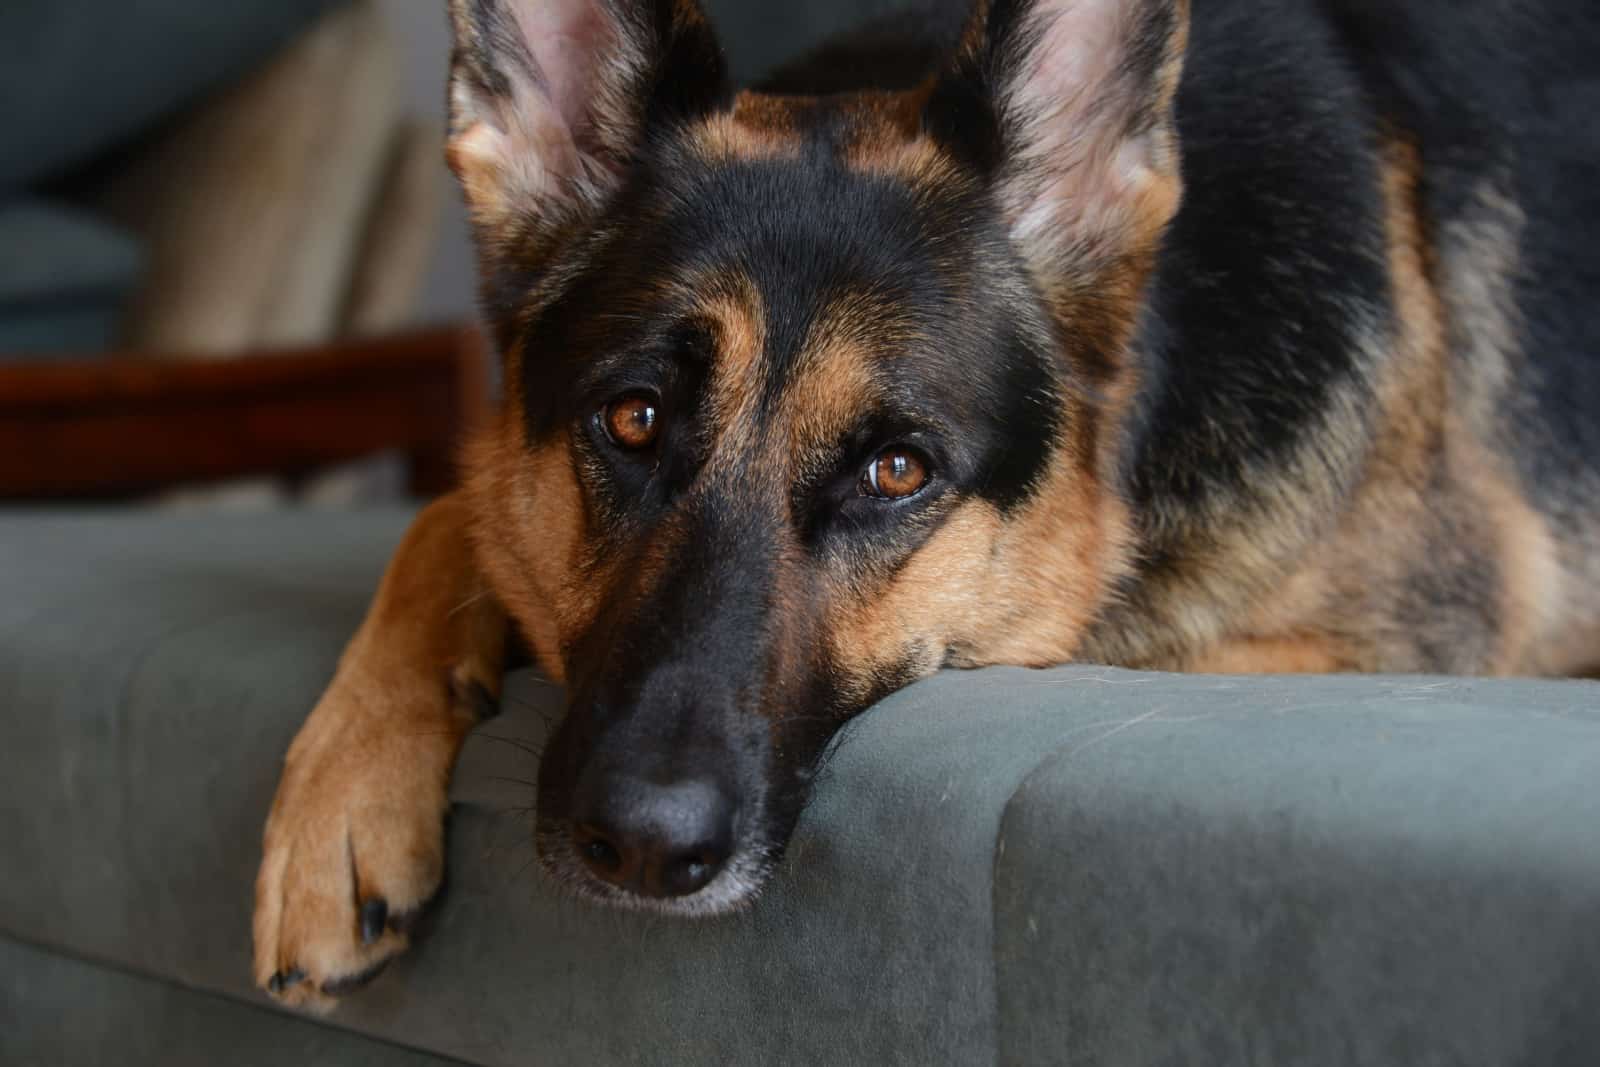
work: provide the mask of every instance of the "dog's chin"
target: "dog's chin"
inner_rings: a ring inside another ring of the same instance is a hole
[[[536,849],[542,867],[561,889],[587,901],[619,909],[684,919],[708,919],[741,912],[752,906],[771,876],[777,864],[773,850],[757,847],[741,848],[724,866],[712,881],[694,893],[679,897],[652,897],[632,893],[595,878],[584,866],[564,829],[540,825],[536,833]]]

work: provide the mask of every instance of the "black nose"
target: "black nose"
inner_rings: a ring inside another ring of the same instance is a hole
[[[734,803],[725,791],[710,781],[696,779],[661,786],[636,779],[585,782],[574,808],[573,841],[588,870],[601,880],[638,895],[658,898],[687,896],[709,884],[725,864],[733,848]]]

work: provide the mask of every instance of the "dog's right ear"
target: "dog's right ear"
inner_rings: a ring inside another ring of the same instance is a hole
[[[505,238],[508,229],[536,235],[597,207],[615,189],[650,125],[709,111],[726,93],[725,68],[715,36],[693,0],[449,0],[455,38],[450,94],[451,120],[447,158],[460,181],[479,235]]]

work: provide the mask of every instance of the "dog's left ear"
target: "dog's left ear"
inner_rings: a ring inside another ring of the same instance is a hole
[[[585,215],[613,193],[651,126],[711,110],[726,91],[725,63],[713,32],[693,0],[449,0],[456,42],[451,75],[451,128],[447,153],[485,244],[506,239],[508,230],[538,232]]]
[[[990,163],[1013,240],[1046,290],[1054,279],[1150,257],[1181,202],[1182,187],[1174,105],[1188,34],[1189,0],[980,0],[962,38],[953,77],[981,95],[996,121]]]

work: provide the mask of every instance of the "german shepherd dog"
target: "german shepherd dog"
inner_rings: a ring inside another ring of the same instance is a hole
[[[541,760],[536,839],[547,872],[585,897],[675,915],[711,915],[748,905],[783,852],[822,752],[845,719],[937,669],[1084,662],[1204,672],[1581,673],[1600,665],[1600,12],[1593,0],[1198,0],[1093,0],[986,0],[944,35],[868,33],[749,92],[731,89],[714,33],[692,0],[455,0],[449,155],[476,225],[484,306],[504,367],[504,406],[465,449],[463,488],[416,519],[326,694],[292,744],[267,828],[254,917],[257,981],[287,1002],[326,1007],[407,945],[407,923],[441,883],[447,781],[462,740],[497,694],[512,634],[568,692],[568,711]]]

